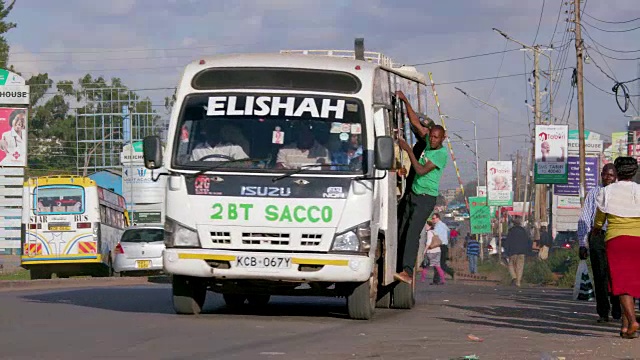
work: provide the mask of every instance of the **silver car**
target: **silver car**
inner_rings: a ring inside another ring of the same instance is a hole
[[[137,226],[129,228],[124,232],[120,241],[114,250],[114,262],[113,267],[115,272],[121,275],[125,273],[158,273],[163,271],[163,252],[165,248],[164,241],[164,229],[161,227],[139,227]]]

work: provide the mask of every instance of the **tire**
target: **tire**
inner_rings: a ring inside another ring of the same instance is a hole
[[[227,307],[233,309],[238,309],[244,306],[247,299],[247,296],[239,294],[223,294],[223,298]]]
[[[256,307],[263,307],[265,306],[269,303],[271,295],[251,295],[247,297],[247,298],[249,305]]]
[[[40,268],[33,268],[31,269],[30,270],[30,277],[32,280],[51,279],[53,274],[52,272],[46,269]]]
[[[374,265],[374,271],[370,278],[365,282],[358,285],[347,297],[347,307],[350,319],[358,320],[369,320],[374,316],[377,301],[378,279],[378,269],[377,265]]]
[[[391,307],[391,300],[392,295],[390,290],[378,288],[378,299],[376,303],[376,308],[383,308],[387,309]],[[386,292],[382,295],[381,296],[381,291],[385,291]]]
[[[415,304],[415,288],[416,276],[414,271],[413,276],[413,280],[411,285],[403,282],[399,282],[392,290],[392,300],[391,307],[395,309],[412,309]]]
[[[174,275],[172,281],[173,304],[174,310],[177,314],[196,315],[201,313],[206,297],[207,288],[201,279],[187,276]]]

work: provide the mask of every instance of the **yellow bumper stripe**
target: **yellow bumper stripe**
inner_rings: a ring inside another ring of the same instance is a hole
[[[340,260],[318,259],[310,259],[296,258],[292,258],[292,263],[302,265],[325,265],[344,266],[348,266],[349,261],[347,260]]]
[[[179,253],[178,255],[179,259],[194,259],[198,260],[231,261],[235,261],[237,257],[230,255],[219,255],[205,254],[183,253]]]

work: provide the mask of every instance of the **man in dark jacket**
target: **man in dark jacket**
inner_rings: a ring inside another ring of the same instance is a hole
[[[516,216],[513,220],[514,226],[509,230],[506,241],[505,250],[509,257],[509,271],[512,278],[512,283],[516,286],[520,288],[524,269],[526,255],[531,251],[532,245],[531,239],[528,233],[521,225],[521,218]]]
[[[540,260],[547,260],[549,253],[550,248],[552,247],[553,241],[552,237],[548,230],[546,226],[542,226],[540,229],[540,246],[538,255]]]

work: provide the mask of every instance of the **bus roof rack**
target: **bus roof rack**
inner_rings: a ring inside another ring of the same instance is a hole
[[[355,59],[357,53],[353,50],[281,50],[280,54],[291,54],[304,55],[321,56],[338,57],[342,58]],[[387,67],[392,68],[396,67],[391,59],[383,54],[378,52],[365,51],[364,54],[365,61]]]

